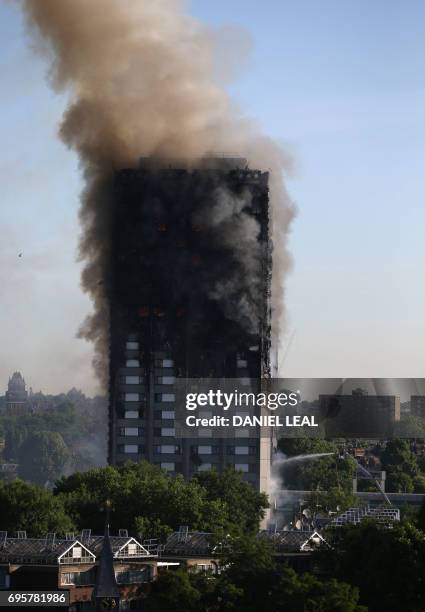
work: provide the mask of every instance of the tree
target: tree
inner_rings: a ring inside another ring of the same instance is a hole
[[[381,461],[384,468],[388,470],[389,469],[397,467],[401,471],[413,478],[419,473],[419,468],[414,454],[411,450],[408,441],[400,439],[394,439],[389,441],[388,441],[384,450],[381,454]]]
[[[280,438],[278,441],[278,450],[289,457],[307,454],[324,453],[330,452],[333,453],[338,453],[338,448],[336,444],[327,440],[303,437],[297,438]]]
[[[199,612],[203,609],[200,607],[201,593],[192,583],[191,577],[185,570],[179,570],[172,572],[167,572],[161,575],[158,580],[153,582],[150,594],[146,601],[144,608],[147,612]]]
[[[20,448],[27,435],[27,431],[25,427],[20,426],[15,419],[11,418],[4,421],[3,426],[5,433],[5,445],[3,453],[5,460],[11,462],[18,461]]]
[[[269,541],[252,536],[239,536],[228,541],[228,549],[222,561],[220,574],[186,572],[182,570],[160,576],[146,602],[146,610],[153,612],[165,611],[181,612],[186,609],[195,612],[292,612],[362,612],[366,609],[358,605],[358,590],[350,585],[333,580],[322,582],[309,574],[297,575],[294,570],[275,562]]]
[[[41,537],[50,532],[56,532],[63,535],[69,531],[73,531],[74,525],[70,518],[66,513],[61,499],[53,496],[51,492],[38,486],[27,483],[19,480],[8,483],[0,483],[0,521],[1,529],[10,533],[19,530],[26,530],[29,537]]]
[[[381,460],[383,467],[387,473],[387,491],[398,492],[412,493],[416,487],[420,491],[423,484],[419,476],[419,467],[415,456],[412,452],[408,441],[400,439],[395,439],[388,441],[385,448],[381,455]]]
[[[260,520],[265,516],[265,509],[269,506],[267,496],[263,493],[257,492],[250,484],[244,481],[239,473],[233,469],[229,468],[219,474],[216,470],[197,473],[195,479],[203,488],[206,492],[207,499],[212,502],[217,499],[221,500],[226,504],[228,512],[228,523],[237,527],[240,532],[244,533],[258,531]]]
[[[418,612],[423,609],[424,584],[423,571],[425,564],[425,534],[408,522],[386,530],[372,521],[367,521],[360,525],[337,528],[329,534],[331,549],[317,553],[323,571],[338,579],[349,583],[359,588],[361,603],[366,604],[371,612],[401,612]]]
[[[68,449],[60,433],[40,431],[29,435],[22,444],[19,451],[19,474],[21,478],[32,481],[41,485],[54,482],[61,474],[70,456]]]
[[[325,511],[343,511],[351,507],[355,507],[359,506],[359,500],[351,491],[347,491],[341,488],[335,487],[331,487],[328,491],[324,492],[320,491],[311,494],[309,501],[310,507],[317,507],[318,510]],[[375,486],[373,490],[377,490]]]
[[[112,516],[112,527],[118,528],[124,525],[135,534],[142,525],[147,531],[144,536],[152,535],[152,529],[167,527],[174,530],[181,525],[187,525],[194,530],[221,532],[235,530],[240,516],[252,516],[252,509],[249,504],[253,494],[258,495],[251,487],[240,489],[246,492],[246,497],[238,497],[239,503],[246,504],[247,509],[238,514],[229,504],[227,499],[220,498],[219,491],[215,497],[197,479],[187,482],[181,476],[171,477],[157,466],[142,461],[138,463],[128,462],[122,466],[98,468],[82,473],[77,473],[58,481],[55,490],[56,494],[64,496],[66,508],[77,524],[83,527],[89,525],[95,530],[102,530],[103,518],[99,514],[99,506],[103,504],[106,498],[110,498],[114,510]],[[235,483],[241,481],[241,475],[235,474]],[[254,508],[258,514],[260,509]]]

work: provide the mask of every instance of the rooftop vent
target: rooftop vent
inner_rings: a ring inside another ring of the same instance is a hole
[[[27,537],[26,531],[22,530],[23,531],[17,531],[17,538],[20,539],[26,539]]]
[[[81,540],[83,541],[87,541],[90,539],[91,535],[91,529],[83,529],[81,533]]]
[[[46,539],[46,548],[53,548],[54,544],[55,544],[56,534],[52,532],[51,532],[47,534]]]
[[[123,537],[124,538],[128,537],[128,530],[126,529],[119,529],[119,537]]]

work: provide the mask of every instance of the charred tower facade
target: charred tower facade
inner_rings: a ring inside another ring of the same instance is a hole
[[[270,458],[270,442],[258,436],[218,440],[212,431],[205,430],[202,442],[176,439],[174,426],[176,378],[248,378],[262,380],[270,377],[270,307],[271,251],[269,229],[268,173],[249,169],[244,159],[213,158],[200,163],[197,168],[188,168],[176,163],[141,160],[139,167],[120,170],[115,176],[111,226],[110,281],[108,292],[110,308],[110,381],[109,462],[115,464],[130,459],[145,459],[173,473],[182,473],[186,478],[200,470],[215,468],[220,471],[229,465],[242,470],[246,479],[259,489],[266,490]]]

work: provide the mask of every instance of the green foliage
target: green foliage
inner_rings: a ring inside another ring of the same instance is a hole
[[[394,423],[394,435],[401,438],[425,438],[425,419],[417,416],[411,415],[403,415],[399,422]]]
[[[146,602],[144,608],[148,612],[198,612],[203,609],[200,607],[201,593],[192,583],[191,577],[185,570],[176,570],[178,571],[164,573],[160,578],[153,583],[151,593]]]
[[[425,532],[425,499],[422,503],[417,515],[417,524],[418,528]]]
[[[32,401],[41,406],[34,412],[17,416],[0,416],[0,429],[3,433],[4,441],[3,460],[10,462],[18,462],[20,457],[20,448],[29,436],[43,432],[59,433],[69,450],[69,468],[75,470],[87,469],[105,461],[105,451],[102,447],[103,432],[105,434],[105,401],[101,398],[89,399],[76,390],[71,390],[68,394],[57,396],[45,396],[38,394],[32,396]],[[31,470],[26,470],[25,478],[32,479]]]
[[[144,540],[149,539],[156,539],[161,542],[165,542],[167,538],[173,531],[173,529],[167,525],[163,524],[160,519],[156,518],[151,518],[143,516],[139,516],[135,518],[135,529],[137,533],[141,535]]]
[[[423,485],[423,482],[419,475],[419,467],[415,456],[410,449],[409,441],[398,439],[393,439],[388,442],[384,450],[381,454],[381,460],[383,467],[387,473],[387,480],[386,485],[388,491],[396,492],[411,493],[416,489],[419,493]]]
[[[5,432],[5,445],[3,453],[4,459],[9,462],[17,462],[19,457],[19,450],[22,443],[28,434],[27,429],[22,425],[20,425],[13,420],[7,420],[1,424]]]
[[[66,509],[75,522],[82,528],[89,526],[95,531],[103,529],[102,516],[99,512],[99,508],[107,498],[111,500],[113,508],[112,519],[112,527],[118,529],[124,525],[134,533],[146,530],[143,537],[149,537],[155,532],[161,532],[165,526],[174,530],[181,525],[189,525],[190,529],[221,533],[232,532],[243,529],[258,529],[259,519],[262,515],[267,499],[241,480],[241,475],[234,471],[232,475],[226,473],[221,477],[213,476],[204,480],[197,479],[187,482],[180,476],[172,478],[157,466],[144,462],[137,463],[129,462],[122,466],[99,468],[82,473],[76,473],[57,482],[55,494],[63,496]],[[237,503],[239,507],[234,507],[232,503]]]
[[[349,585],[332,580],[323,582],[308,574],[299,576],[292,569],[275,562],[268,541],[250,536],[233,538],[219,575],[209,573],[193,574],[182,571],[162,575],[154,585],[146,603],[146,611],[153,612],[165,610],[172,612],[182,612],[187,609],[196,612],[283,612],[359,612],[367,610],[358,605],[358,590]]]
[[[336,444],[327,440],[301,437],[299,438],[280,438],[278,441],[278,450],[289,457],[300,455],[318,453],[324,453],[329,452],[336,453],[338,452],[338,448]]]
[[[309,508],[316,508],[320,511],[324,511],[341,512],[351,507],[358,507],[362,503],[352,492],[336,487],[331,487],[328,491],[313,493],[308,501]]]
[[[59,433],[49,432],[35,432],[26,437],[19,450],[19,474],[21,478],[32,481],[43,486],[47,482],[52,483],[62,472],[69,458],[69,451],[62,437]]]
[[[218,499],[222,500],[226,505],[230,513],[228,518],[233,524],[237,525],[242,533],[255,532],[258,530],[259,521],[264,517],[264,511],[268,506],[267,494],[257,492],[249,483],[243,481],[239,473],[229,467],[224,472],[220,473],[214,470],[198,473],[195,478],[206,491],[207,499],[211,502]]]
[[[29,537],[41,537],[50,532],[56,532],[63,535],[67,532],[74,530],[74,524],[66,513],[60,498],[56,497],[49,491],[37,486],[17,480],[10,483],[0,483],[0,524],[2,530],[6,530],[10,533],[19,530],[26,530]]]
[[[389,529],[384,529],[370,521],[357,525],[331,531],[327,536],[328,542],[331,537],[332,549],[318,553],[322,568],[327,568],[328,574],[358,587],[360,592],[360,602],[368,606],[370,612],[418,612],[423,610],[425,551],[425,534],[408,522]]]

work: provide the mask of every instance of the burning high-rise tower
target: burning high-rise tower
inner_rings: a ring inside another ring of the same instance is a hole
[[[183,167],[176,162],[141,161],[140,167],[121,170],[116,174],[112,209],[109,294],[110,308],[110,421],[109,460],[113,463],[142,458],[189,477],[196,471],[213,467],[220,470],[229,465],[244,471],[247,480],[259,487],[264,475],[259,473],[269,461],[261,461],[260,452],[270,453],[270,447],[258,437],[252,438],[216,440],[212,431],[205,431],[201,441],[175,439],[175,378],[247,378],[259,380],[270,375],[270,302],[271,256],[269,233],[268,173],[248,169],[244,159],[206,159],[195,168]]]

